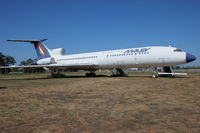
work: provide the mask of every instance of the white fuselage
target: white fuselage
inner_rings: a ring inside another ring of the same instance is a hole
[[[65,51],[64,48],[48,49],[44,42],[47,38],[42,40],[8,40],[6,41],[21,42],[28,42],[34,45],[36,52],[38,56],[36,60],[37,65],[21,66],[14,66],[8,68],[38,68],[40,67],[45,68],[49,68],[58,71],[61,69],[66,69],[85,70],[89,70],[91,73],[98,69],[110,69],[117,68],[119,73],[123,73],[119,69],[122,68],[145,67],[163,67],[167,72],[169,71],[167,67],[172,66],[188,63],[197,59],[194,55],[184,52],[177,48],[169,46],[170,47],[162,46],[150,46],[146,47],[134,48],[114,50],[96,52],[77,54],[69,55],[65,55]]]
[[[150,67],[171,66],[185,64],[186,62],[186,52],[184,52],[174,47],[153,46],[151,47],[147,47],[133,48],[116,50],[104,51],[99,52],[95,52],[79,54],[68,55],[60,56],[54,56],[56,64],[68,65],[72,64],[76,65],[87,64],[93,64],[97,66],[96,68],[121,68],[142,67]]]

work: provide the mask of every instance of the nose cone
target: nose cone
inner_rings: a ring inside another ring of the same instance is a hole
[[[195,56],[188,53],[186,53],[186,62],[188,63],[193,61],[197,59],[196,58]]]

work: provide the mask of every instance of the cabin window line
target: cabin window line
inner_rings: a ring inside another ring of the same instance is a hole
[[[149,54],[149,52],[137,52],[133,53],[128,53],[124,54],[126,53],[122,54],[113,54],[107,55],[107,59],[109,57],[124,56],[137,55],[137,54],[141,55],[142,54]],[[90,58],[94,59],[92,58],[98,58],[98,56],[89,56],[87,57],[78,57],[74,58],[62,59],[58,59],[58,61],[67,60],[72,60],[85,59],[92,59]],[[180,51],[175,51],[178,52],[182,52]]]
[[[99,56],[90,56],[88,57],[78,57],[74,58],[62,59],[58,59],[58,61],[67,60],[73,60],[84,59],[97,58]]]
[[[149,54],[149,52],[136,52],[134,53],[128,53],[124,54],[126,53],[122,54],[113,54],[107,55],[107,59],[109,57],[122,56],[126,56],[135,55],[140,54],[138,55],[143,54]],[[98,58],[98,56],[89,56],[87,57],[78,57],[74,58],[62,59],[58,59],[58,61],[67,60],[71,60],[84,59]],[[174,50],[174,52],[181,52],[181,50],[177,49],[179,50],[175,49],[177,50]]]
[[[123,56],[137,55],[137,54],[141,55],[142,54],[149,54],[149,52],[134,52],[136,53],[131,53],[117,54],[113,54],[107,55],[107,58],[110,57]],[[95,58],[97,58],[96,56]]]

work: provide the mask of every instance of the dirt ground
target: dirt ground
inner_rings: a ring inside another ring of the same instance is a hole
[[[64,78],[54,79],[48,77],[48,75],[16,75],[0,76],[0,132],[3,133],[63,133],[68,132],[77,133],[88,133],[92,132],[97,133],[108,133],[112,132],[117,133],[130,133],[134,132],[145,133],[143,132],[153,133],[157,132],[162,133],[168,132],[173,133],[200,133],[200,73],[194,73],[187,76],[175,78],[160,78],[154,79],[147,73],[135,73],[128,77],[114,77],[100,76],[93,78],[88,78],[80,76],[72,76]]]

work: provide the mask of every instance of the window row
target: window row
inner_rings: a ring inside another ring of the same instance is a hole
[[[122,56],[135,55],[149,54],[149,52],[139,52],[137,53],[136,51],[135,53],[131,53],[119,54],[115,54],[107,55],[107,57],[111,57]]]
[[[90,59],[97,58],[97,56],[90,56],[88,57],[80,57],[72,58],[60,59],[57,61],[68,60],[73,60],[86,59]]]

